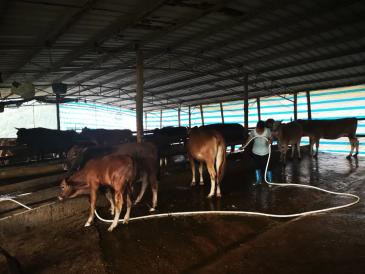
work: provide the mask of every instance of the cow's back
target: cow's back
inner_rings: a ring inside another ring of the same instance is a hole
[[[303,136],[312,136],[317,138],[332,139],[336,139],[344,136],[355,137],[357,128],[357,118],[342,118],[344,119],[322,120],[303,120],[299,122],[303,125]]]

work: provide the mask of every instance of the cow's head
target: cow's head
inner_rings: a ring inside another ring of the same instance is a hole
[[[280,130],[282,126],[282,121],[275,121],[272,126],[272,137],[277,138],[278,138],[278,135]]]
[[[71,169],[77,160],[87,149],[87,147],[80,145],[75,145],[67,152],[66,156],[66,160],[64,164],[64,170],[71,170]]]
[[[273,126],[275,122],[275,120],[271,118],[270,118],[266,120],[265,123],[265,127],[270,128],[268,129],[273,130]]]
[[[88,194],[89,192],[89,187],[85,184],[75,183],[71,181],[72,182],[68,182],[67,179],[63,179],[60,185],[60,194],[58,195],[58,199],[62,201],[63,200],[67,198],[73,198],[79,195],[84,194]]]

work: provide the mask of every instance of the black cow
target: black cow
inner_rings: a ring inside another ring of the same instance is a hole
[[[149,141],[155,144],[158,150],[159,155],[160,159],[160,165],[166,164],[166,157],[187,153],[185,151],[184,144],[187,138],[188,133],[188,129],[185,127],[174,127],[164,127],[160,129],[154,129],[151,134],[144,136],[144,140]]]
[[[29,149],[32,156],[37,156],[37,159],[41,159],[47,154],[55,153],[61,156],[69,150],[74,144],[77,133],[71,130],[65,131],[56,130],[44,128],[38,127],[40,128],[32,128],[28,129],[24,128],[19,128],[17,132],[17,144],[22,145],[26,145]]]
[[[132,131],[128,129],[121,129],[123,130],[115,129],[90,129],[85,127],[80,134],[79,139],[81,140],[88,141],[96,145],[117,145],[122,143],[126,143],[131,141],[133,137]]]
[[[218,131],[223,137],[227,146],[231,146],[231,152],[235,151],[234,150],[235,145],[241,144],[244,145],[248,137],[248,130],[244,127],[241,125],[237,123],[226,123],[228,124],[216,123],[218,124],[213,124],[202,126],[206,128]]]

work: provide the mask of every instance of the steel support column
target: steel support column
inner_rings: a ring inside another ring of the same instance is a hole
[[[137,59],[136,66],[136,80],[137,84],[136,93],[136,118],[137,138],[137,143],[141,143],[143,139],[143,80],[143,54],[142,50],[140,50],[138,45],[136,45],[136,55]]]
[[[249,115],[248,104],[248,76],[247,72],[244,76],[244,97],[243,95],[244,101],[244,125],[247,130],[248,127],[248,119]]]

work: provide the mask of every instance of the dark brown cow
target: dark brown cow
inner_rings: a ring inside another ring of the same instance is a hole
[[[278,139],[281,156],[281,161],[285,163],[286,159],[286,153],[290,144],[292,148],[292,152],[291,157],[294,157],[295,146],[297,146],[298,158],[301,159],[300,148],[300,144],[303,132],[302,127],[298,122],[294,121],[286,124],[282,124],[281,121],[276,121],[273,125],[272,135]]]
[[[85,166],[85,167],[68,178],[63,180],[61,184],[61,192],[58,199],[62,200],[65,198],[72,198],[81,194],[90,193],[90,212],[89,217],[85,225],[86,227],[90,225],[94,218],[97,194],[97,191],[100,185],[105,185],[114,190],[114,197],[115,209],[113,222],[108,230],[112,231],[117,225],[122,207],[123,203],[123,194],[126,193],[127,199],[127,210],[122,223],[128,223],[132,202],[130,197],[131,193],[132,184],[135,180],[137,167],[132,157],[127,155],[109,155],[103,157],[90,160]]]
[[[226,145],[223,138],[219,132],[212,130],[206,129],[201,127],[199,128],[195,127],[190,130],[189,134],[189,138],[187,142],[187,150],[192,172],[192,180],[191,185],[194,186],[195,184],[195,169],[194,158],[200,162],[199,172],[200,170],[200,184],[203,185],[203,179],[202,174],[203,164],[205,161],[210,176],[211,182],[211,187],[208,199],[215,195],[215,187],[216,189],[216,196],[221,198],[220,183],[223,177],[226,159]]]
[[[312,156],[317,157],[318,153],[319,143],[321,138],[326,139],[336,139],[342,137],[348,137],[351,146],[351,150],[347,158],[351,157],[355,148],[357,152],[352,156],[357,157],[359,148],[359,142],[356,136],[357,124],[358,122],[356,118],[342,118],[344,119],[322,120],[297,120],[302,125],[303,131],[303,136],[308,136],[310,139],[310,150],[313,155],[313,145],[316,144],[316,153]]]

